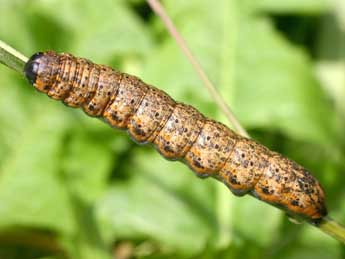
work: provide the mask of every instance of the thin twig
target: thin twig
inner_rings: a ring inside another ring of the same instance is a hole
[[[11,68],[20,73],[23,74],[23,69],[25,64],[28,60],[28,58],[2,41],[0,39],[0,63],[1,63]]]
[[[186,56],[196,72],[211,95],[214,100],[224,113],[237,132],[243,136],[248,137],[250,136],[245,129],[241,125],[237,119],[234,114],[216,89],[216,88],[207,76],[200,64],[192,53],[187,44],[183,38],[177,30],[175,26],[163,7],[158,0],[146,0],[152,9],[161,19],[164,24],[171,35],[175,40]]]
[[[336,221],[329,217],[324,217],[321,222],[318,226],[319,229],[325,233],[331,236],[337,240],[345,244],[345,226],[342,225],[336,222]]]

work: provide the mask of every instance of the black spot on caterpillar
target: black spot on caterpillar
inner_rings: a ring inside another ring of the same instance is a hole
[[[177,159],[183,161],[200,177],[213,177],[225,183],[234,194],[240,196],[248,193],[261,200],[285,210],[288,214],[301,217],[316,224],[322,218],[327,215],[324,198],[324,192],[318,181],[306,170],[294,162],[252,140],[240,136],[221,123],[207,118],[191,106],[175,101],[166,93],[143,82],[137,77],[123,73],[106,66],[94,64],[89,60],[75,57],[69,54],[58,54],[52,51],[34,54],[26,64],[24,71],[30,83],[34,85],[36,89],[54,99],[61,100],[68,106],[82,108],[86,114],[95,117],[100,117],[113,127],[127,130],[133,139],[140,143],[152,143],[162,156],[169,159]]]

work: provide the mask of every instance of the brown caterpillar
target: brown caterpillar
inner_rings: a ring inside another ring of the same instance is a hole
[[[131,137],[139,143],[152,143],[165,158],[182,160],[200,177],[206,177],[211,176],[225,183],[234,194],[240,196],[249,193],[259,199],[285,210],[288,214],[301,217],[313,223],[317,224],[327,213],[324,201],[324,192],[318,181],[306,170],[294,162],[252,140],[240,136],[224,125],[213,120],[207,118],[191,106],[177,102],[164,92],[146,84],[136,77],[115,70],[107,66],[97,65],[86,59],[75,57],[69,54],[58,54],[52,51],[41,53],[35,53],[26,64],[24,71],[30,83],[34,85],[36,89],[54,99],[61,100],[67,105],[73,107],[80,107],[90,116],[101,117],[109,124],[114,127],[127,130]]]

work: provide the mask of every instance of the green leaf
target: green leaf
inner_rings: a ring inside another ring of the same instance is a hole
[[[128,164],[126,168],[133,175],[130,181],[115,183],[113,187],[98,205],[98,218],[106,230],[107,239],[118,238],[148,238],[162,244],[167,251],[185,254],[194,254],[202,250],[213,232],[217,231],[217,226],[212,209],[213,188],[209,181],[199,182],[184,165],[167,163],[164,159],[151,152],[141,150],[133,154],[133,159]]]
[[[38,3],[31,8],[33,13],[43,14],[63,29],[69,39],[74,39],[69,41],[69,46],[68,50],[77,55],[86,56],[98,62],[110,62],[109,55],[119,56],[126,54],[134,55],[139,54],[143,55],[149,51],[151,44],[149,33],[128,7],[127,1],[117,0],[116,1],[108,0],[103,1],[96,7],[94,2],[78,0],[66,1],[53,0],[48,2]],[[67,52],[67,49],[62,50]]]
[[[325,257],[340,258],[340,251],[335,241],[325,237],[321,232],[288,223],[282,212],[251,197],[236,198],[221,183],[210,180],[200,181],[182,164],[165,161],[155,152],[144,147],[133,148],[126,134],[112,130],[98,120],[87,117],[83,112],[68,109],[36,92],[17,75],[2,67],[0,71],[0,169],[0,227],[21,226],[54,230],[61,238],[61,244],[71,258],[108,258],[113,244],[127,239],[135,246],[134,251],[145,250],[144,244],[154,244],[157,250],[144,251],[146,258],[179,257],[223,258],[297,257],[309,258]],[[287,41],[275,28],[264,12],[283,14],[321,14],[330,9],[324,0],[307,1],[231,0],[210,1],[202,0],[168,0],[163,2],[193,51],[236,114],[248,129],[257,129],[272,140],[272,145],[313,167],[325,175],[332,216],[341,217],[343,211],[341,189],[342,159],[337,166],[332,165],[333,153],[325,148],[321,154],[319,146],[335,142],[333,120],[334,112],[313,74],[313,62],[302,47],[297,47]],[[210,117],[225,120],[181,52],[156,17],[139,0],[73,1],[24,1],[3,0],[0,9],[0,37],[27,54],[40,50],[53,49],[87,57],[99,63],[113,64],[127,72],[142,75],[146,82],[153,83],[170,94],[178,100],[193,104]],[[315,33],[312,40],[317,40],[320,34]],[[335,146],[343,145],[338,140]]]
[[[234,108],[239,117],[244,119],[245,123],[250,126],[258,127],[276,128],[293,138],[326,145],[334,144],[334,117],[325,114],[332,114],[331,107],[313,74],[311,64],[303,51],[288,44],[278,33],[274,32],[272,27],[267,20],[261,19],[248,20],[240,29],[241,33],[238,41],[240,48],[238,54],[238,70],[234,102]],[[254,48],[250,42],[255,42]]]
[[[64,233],[73,233],[75,225],[70,209],[69,199],[64,186],[59,177],[59,163],[62,139],[64,131],[64,125],[61,121],[61,117],[52,117],[48,109],[38,117],[31,120],[31,124],[26,125],[26,129],[12,144],[15,148],[7,157],[1,168],[0,195],[1,202],[0,207],[0,227],[6,227],[20,225],[51,229]],[[51,161],[47,164],[45,161]]]
[[[232,224],[235,229],[235,233],[240,236],[244,239],[253,241],[259,246],[268,246],[274,242],[276,238],[277,231],[282,220],[286,221],[287,219],[282,211],[254,198],[250,196],[246,196],[240,198],[236,197],[233,199]],[[255,214],[255,218],[265,220],[256,220],[252,219],[254,212]],[[231,196],[230,192],[228,195]]]
[[[181,32],[207,72],[242,123],[248,128],[261,128],[276,129],[293,138],[307,140],[325,145],[334,145],[334,118],[329,103],[314,76],[310,60],[302,49],[294,47],[275,30],[269,20],[262,17],[256,17],[246,11],[246,6],[239,1],[218,1],[216,5],[207,1],[167,1],[167,6],[177,24],[183,24],[180,28]],[[203,103],[212,101],[197,78],[190,66],[182,55],[172,39],[167,39],[151,60],[147,64],[144,77],[155,84],[160,86],[179,100],[189,101],[188,96],[196,96],[191,94],[197,92],[197,97],[193,98],[194,104],[208,115],[214,115],[209,110],[209,106]],[[158,65],[160,69],[160,74],[155,73]],[[162,65],[161,60],[165,61]]]
[[[72,136],[72,138],[65,150],[65,156],[63,166],[66,181],[74,193],[76,195],[81,199],[87,202],[93,202],[106,190],[107,184],[107,179],[111,170],[111,166],[113,166],[113,155],[110,151],[110,149],[104,142],[100,142],[95,138],[87,135],[91,133],[87,131],[77,131]]]

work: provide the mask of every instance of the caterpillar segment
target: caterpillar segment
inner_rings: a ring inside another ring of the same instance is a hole
[[[222,182],[237,196],[249,194],[272,205],[282,208],[290,215],[301,217],[315,223],[328,214],[325,205],[324,192],[318,181],[305,169],[294,162],[252,140],[240,136],[221,123],[207,118],[191,106],[174,101],[168,94],[143,82],[137,77],[123,73],[103,65],[97,65],[86,59],[75,57],[69,54],[58,54],[53,51],[35,53],[26,64],[24,71],[29,81],[39,91],[45,93],[51,98],[62,101],[68,106],[75,108],[80,107],[90,116],[103,118],[112,127],[127,130],[131,137],[138,143],[152,143],[161,155],[170,160],[180,160],[187,164],[199,177],[206,177],[210,176]]]

